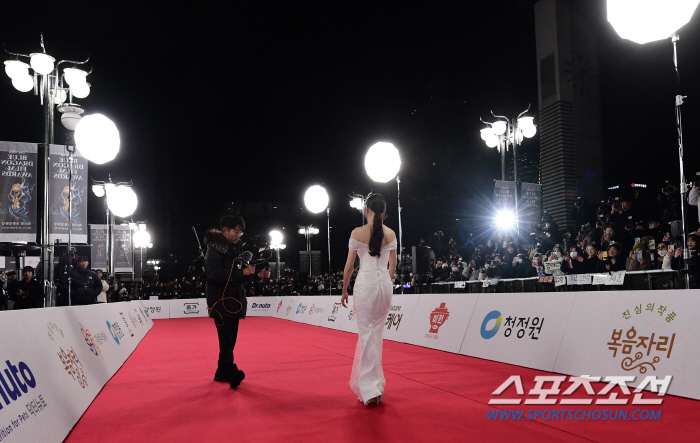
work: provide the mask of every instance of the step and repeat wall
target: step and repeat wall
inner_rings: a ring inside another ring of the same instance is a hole
[[[62,442],[103,387],[128,358],[153,325],[152,317],[140,301],[108,304],[0,312],[0,383],[0,442]]]
[[[700,347],[694,342],[700,335],[700,308],[697,290],[660,290],[654,291],[541,293],[455,294],[394,294],[385,324],[384,339],[526,367],[576,376],[634,376],[635,380],[627,385],[636,386],[652,374],[660,379],[670,375],[674,377],[667,393],[700,400],[700,383],[693,372],[700,366]],[[357,320],[351,295],[347,307],[343,307],[339,296],[290,296],[286,297],[256,297],[248,299],[247,316],[266,316],[353,333],[357,333]],[[200,307],[206,305],[205,299],[168,301],[171,317],[198,316],[206,315]],[[146,309],[152,309],[151,301],[145,301]]]

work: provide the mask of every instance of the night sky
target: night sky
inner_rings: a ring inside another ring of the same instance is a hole
[[[513,118],[530,104],[536,123],[538,110],[533,1],[489,1],[402,7],[353,4],[306,7],[288,4],[181,2],[58,3],[46,10],[35,7],[6,8],[0,38],[11,52],[39,52],[39,36],[43,31],[47,52],[58,59],[81,59],[89,55],[91,95],[78,101],[89,113],[101,113],[112,119],[120,130],[121,150],[114,162],[90,166],[90,177],[97,180],[132,181],[140,203],[133,220],[147,220],[158,258],[173,254],[187,262],[197,249],[192,226],[202,235],[233,202],[268,202],[290,211],[288,216],[249,215],[247,236],[285,227],[287,248],[281,259],[294,263],[304,242],[295,225],[312,222],[323,229],[312,245],[326,255],[325,216],[302,212],[304,190],[312,184],[324,184],[331,197],[333,268],[343,266],[350,230],[361,222],[359,212],[349,207],[348,193],[380,192],[388,198],[388,226],[398,230],[396,183],[376,184],[365,175],[363,154],[376,140],[393,142],[402,155],[401,188],[405,248],[436,230],[462,237],[478,227],[480,214],[488,213],[493,179],[500,178],[500,157],[479,139],[480,115],[486,119],[491,111]],[[675,84],[670,40],[642,46],[620,39],[604,18],[604,1],[591,1],[587,17],[599,37],[601,101],[606,184],[626,186],[633,182],[650,184],[649,192],[656,193],[665,179],[679,181],[674,115]],[[686,173],[692,178],[700,168],[695,127],[700,115],[700,22],[696,16],[680,33],[679,58],[683,94],[689,96],[683,108]],[[0,140],[41,142],[43,131],[40,98],[16,91],[4,73],[0,85]],[[89,223],[104,223],[103,202],[90,193]],[[537,157],[539,137],[524,141],[523,152]],[[64,130],[57,120],[56,143],[65,141]]]

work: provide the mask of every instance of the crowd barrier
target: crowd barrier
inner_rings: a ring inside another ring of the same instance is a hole
[[[661,290],[656,291],[611,291],[589,292],[395,294],[385,324],[384,339],[391,340],[531,368],[577,376],[635,376],[628,386],[638,386],[647,376],[674,377],[667,393],[700,400],[700,383],[695,376],[695,370],[700,364],[700,350],[694,339],[700,335],[700,305],[697,290]],[[257,297],[248,299],[248,315],[273,317],[357,334],[357,323],[351,295],[346,309],[340,302],[340,296],[291,296],[287,297]]]
[[[539,277],[504,279],[494,279],[482,281],[444,282],[419,285],[407,288],[396,288],[393,293],[411,293],[415,294],[432,293],[485,293],[536,292],[598,291],[611,290],[644,290],[685,289],[685,281],[678,271],[668,270],[652,270],[648,271],[622,271],[614,273],[598,274],[584,274],[557,276],[550,275]]]
[[[123,364],[151,328],[153,323],[144,305],[139,301],[85,306],[63,307],[0,312],[0,363],[0,442],[62,442],[102,388]]]

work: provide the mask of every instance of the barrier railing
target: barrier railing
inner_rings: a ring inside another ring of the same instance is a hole
[[[670,270],[651,270],[649,271],[635,271],[625,272],[621,281],[614,284],[594,284],[593,275],[610,275],[608,274],[582,274],[582,280],[590,280],[590,283],[579,283],[573,284],[565,283],[557,285],[555,276],[507,279],[496,279],[481,281],[442,282],[418,285],[407,288],[395,287],[394,293],[415,294],[472,293],[513,293],[590,291],[629,290],[646,290],[685,289],[685,281],[678,271]],[[565,280],[568,276],[562,276]]]

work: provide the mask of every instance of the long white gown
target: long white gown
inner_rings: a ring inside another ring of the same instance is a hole
[[[387,269],[390,251],[396,249],[396,239],[382,248],[379,257],[374,257],[369,254],[369,245],[350,238],[349,245],[350,250],[357,250],[360,261],[360,267],[353,290],[353,298],[359,333],[349,386],[365,405],[372,398],[383,395],[385,382],[382,365],[383,331],[385,323],[391,304],[393,290],[392,282]]]

